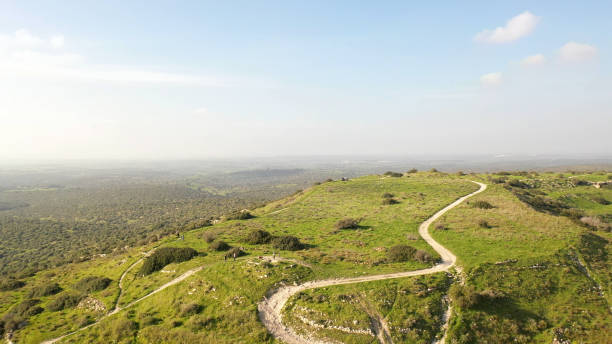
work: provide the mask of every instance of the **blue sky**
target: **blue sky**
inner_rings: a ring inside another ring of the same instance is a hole
[[[448,2],[436,5],[424,2],[284,1],[170,2],[80,1],[9,1],[0,3],[0,115],[3,119],[0,158],[14,159],[65,158],[190,158],[285,155],[354,154],[612,154],[611,67],[609,62],[612,3],[608,2]],[[580,122],[600,124],[588,129],[575,126]]]

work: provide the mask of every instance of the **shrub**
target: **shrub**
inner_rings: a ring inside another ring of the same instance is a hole
[[[436,168],[432,168],[428,171],[434,173],[439,172]]]
[[[297,237],[293,236],[280,236],[276,237],[272,240],[272,244],[276,249],[293,251],[303,249],[304,246]]]
[[[580,217],[580,221],[586,225],[592,228],[606,231],[610,231],[611,225],[603,221],[598,217],[590,216],[586,216],[581,218]]]
[[[93,276],[89,276],[82,279],[75,284],[74,288],[82,292],[90,293],[102,290],[107,288],[112,281],[111,279],[104,277]]]
[[[603,197],[599,196],[595,196],[591,199],[597,203],[601,204],[602,205],[609,205],[612,203]]]
[[[484,228],[489,228],[491,227],[486,220],[481,219],[478,223],[479,227]]]
[[[62,289],[57,283],[51,283],[49,284],[36,286],[28,294],[30,298],[35,297],[41,297],[53,295],[58,293],[63,290]]]
[[[21,288],[25,286],[25,282],[21,281],[22,280],[10,279],[2,279],[4,280],[0,280],[0,291],[8,291],[15,290]]]
[[[181,262],[189,260],[199,254],[195,249],[187,247],[178,248],[176,247],[163,247],[156,250],[152,255],[145,259],[143,266],[140,270],[139,274],[143,275],[147,275],[160,270],[167,265],[174,262]]]
[[[236,258],[237,257],[239,257],[247,254],[239,248],[237,247],[232,247],[225,255],[225,257],[229,258],[233,258],[235,253]]]
[[[219,241],[215,241],[209,245],[209,248],[215,251],[225,251],[229,249],[230,249],[231,246],[225,242],[220,240]]]
[[[132,320],[125,318],[121,318],[115,321],[114,321],[111,328],[112,338],[117,342],[125,338],[133,337],[138,329],[138,323]]]
[[[242,211],[236,211],[226,216],[227,220],[244,220],[253,218],[256,217],[249,212],[249,211],[244,210]]]
[[[51,311],[57,311],[62,310],[66,308],[71,308],[76,306],[84,297],[84,295],[80,294],[66,292],[57,296],[54,300],[47,304],[47,308]]]
[[[414,254],[416,253],[416,249],[414,247],[407,245],[397,245],[390,248],[388,252],[388,257],[390,261],[395,262],[404,262],[409,260],[413,258]]]
[[[249,234],[246,239],[247,243],[252,244],[264,244],[269,242],[272,238],[271,234],[269,232],[261,230],[257,230],[250,233]]]
[[[574,178],[572,180],[571,178],[571,183],[575,186],[588,186],[591,184],[587,181]]]
[[[524,189],[528,189],[529,187],[529,185],[516,179],[512,179],[507,181],[507,185],[512,186],[510,187],[515,187]]]
[[[340,220],[335,224],[335,228],[338,229],[354,229],[359,227],[359,221],[355,219],[351,218],[345,218],[341,220]]]
[[[413,168],[408,171],[407,172],[408,174],[417,173],[418,171],[417,169]]]
[[[388,193],[385,193],[381,196],[384,198],[393,198],[394,196],[394,194],[390,193],[386,192]]]
[[[435,225],[435,229],[438,230],[446,230],[448,229],[445,224],[441,223],[438,223]]]
[[[492,183],[499,184],[504,184],[507,180],[507,178],[501,177],[497,178],[492,178],[490,179]]]
[[[20,317],[27,318],[33,315],[41,313],[44,309],[38,305],[41,301],[37,299],[26,299],[14,307],[10,312],[15,314]]]
[[[202,238],[206,241],[205,242],[210,244],[211,243],[216,239],[216,235],[214,232],[210,231],[207,231],[202,234]]]
[[[479,201],[472,202],[470,203],[472,207],[482,209],[491,209],[495,207],[489,203],[486,201],[478,200]]]
[[[200,305],[196,303],[191,303],[189,304],[185,304],[180,307],[180,316],[183,317],[188,317],[199,313],[203,310],[203,306]]]
[[[397,204],[400,202],[393,198],[384,198],[382,202],[383,205],[390,205]]]
[[[427,263],[432,261],[434,259],[433,258],[428,252],[418,249],[414,254],[414,258],[418,261],[422,263]]]
[[[585,215],[583,210],[575,208],[568,208],[570,209],[565,209],[561,210],[560,215],[568,217],[574,220],[578,220],[583,217]]]
[[[466,174],[462,171],[458,171],[456,174],[459,176],[465,176]]]
[[[478,301],[478,295],[471,286],[462,286],[456,283],[451,286],[449,293],[451,298],[455,304],[462,308],[469,308],[474,306]]]
[[[396,177],[401,177],[404,175],[401,173],[390,171],[388,171],[384,173],[385,176]]]

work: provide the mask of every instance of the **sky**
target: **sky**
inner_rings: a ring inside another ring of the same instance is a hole
[[[526,155],[555,154],[612,156],[612,26],[610,1],[504,1],[435,2],[395,1],[362,2],[348,1],[4,1],[0,1],[0,160],[105,159],[185,159],[325,155],[417,155],[440,154]]]

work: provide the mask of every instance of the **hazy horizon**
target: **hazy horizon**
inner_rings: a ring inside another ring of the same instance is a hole
[[[60,4],[33,1],[0,3],[0,161],[146,160],[183,160],[326,156],[511,156],[612,157],[612,99],[610,53],[610,2],[515,2],[500,4],[477,2],[440,6],[390,1],[380,5],[314,1],[300,4],[275,1],[256,3],[185,2],[180,7],[170,3],[105,2],[86,3],[71,1]]]

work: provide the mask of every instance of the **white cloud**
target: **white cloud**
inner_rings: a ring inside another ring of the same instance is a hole
[[[501,84],[502,80],[502,73],[498,72],[494,72],[496,73],[490,73],[482,75],[480,78],[481,83],[486,86],[495,86]]]
[[[560,56],[562,60],[569,62],[576,62],[588,60],[593,58],[597,55],[598,51],[596,47],[591,45],[574,42],[567,42],[560,50]]]
[[[208,109],[204,107],[202,107],[195,109],[194,112],[200,114],[206,114],[208,113]]]
[[[64,36],[62,35],[55,35],[50,38],[50,43],[53,48],[60,48],[64,46],[65,40]]]
[[[532,66],[544,64],[546,62],[546,58],[541,54],[535,54],[537,55],[532,55],[525,58],[520,63],[524,66]]]
[[[65,40],[63,35],[53,35],[47,41],[32,34],[27,29],[20,29],[11,34],[0,34],[0,76],[31,77],[58,79],[62,80],[149,83],[182,84],[215,87],[224,87],[241,81],[184,74],[154,70],[137,66],[119,66],[90,64],[81,54],[63,52],[57,51],[64,46]]]
[[[506,25],[503,27],[498,27],[493,30],[486,29],[477,34],[474,38],[475,41],[489,43],[504,43],[514,41],[531,33],[535,28],[540,18],[527,11],[526,11],[507,21]]]

